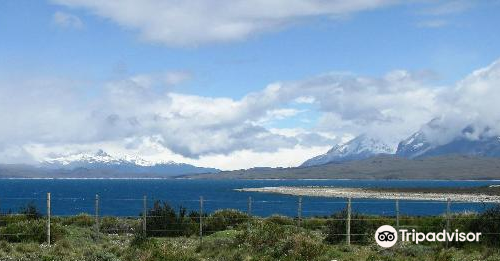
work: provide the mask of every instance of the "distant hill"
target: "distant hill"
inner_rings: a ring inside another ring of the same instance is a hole
[[[188,164],[171,162],[173,161],[152,163],[137,157],[132,157],[120,158],[114,157],[101,150],[94,153],[84,153],[71,155],[47,160],[36,166],[24,165],[0,164],[0,178],[169,178],[181,175],[190,174],[218,173],[220,170],[213,168],[208,168],[198,167]]]
[[[196,178],[235,179],[431,179],[454,180],[473,180],[500,179],[500,158],[464,156],[460,155],[450,155],[417,159],[408,159],[391,155],[380,155],[366,159],[341,163],[334,163],[309,167],[304,167],[273,169],[258,169],[231,171],[224,171],[217,174],[197,175],[191,175],[185,177]]]

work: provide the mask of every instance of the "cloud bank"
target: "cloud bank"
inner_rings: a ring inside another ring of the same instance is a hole
[[[369,77],[346,73],[328,73],[297,81],[272,83],[257,92],[250,93],[240,99],[189,95],[173,91],[172,86],[189,78],[188,74],[175,72],[135,75],[112,81],[94,84],[62,79],[0,79],[0,122],[0,162],[16,163],[32,161],[78,151],[102,149],[120,154],[140,154],[155,160],[172,160],[231,169],[255,166],[290,166],[300,164],[303,160],[325,151],[334,144],[363,133],[379,138],[393,146],[432,119],[438,117],[443,118],[451,133],[439,132],[451,137],[462,128],[472,123],[482,126],[488,126],[492,134],[500,135],[500,111],[497,104],[500,97],[500,60],[473,72],[453,86],[437,86],[432,84],[425,73],[396,70],[379,77]],[[281,121],[293,122],[294,128],[279,126]],[[308,122],[306,128],[298,127],[298,122]]]

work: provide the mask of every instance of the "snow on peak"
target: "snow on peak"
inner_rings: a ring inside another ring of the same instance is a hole
[[[326,153],[322,155],[317,156],[304,162],[301,166],[312,166],[325,164],[333,162],[340,162],[364,159],[378,154],[390,154],[394,153],[394,149],[389,146],[381,141],[363,134],[343,144],[335,146]]]
[[[147,167],[151,166],[160,165],[171,165],[178,164],[172,161],[156,162],[148,161],[136,155],[126,155],[122,157],[116,157],[111,155],[107,153],[101,149],[100,149],[94,153],[81,153],[73,154],[66,156],[59,157],[46,159],[42,164],[43,165],[53,167],[71,168],[80,167],[86,167],[92,165],[97,165],[101,166],[105,165],[109,166],[124,165],[131,165]]]

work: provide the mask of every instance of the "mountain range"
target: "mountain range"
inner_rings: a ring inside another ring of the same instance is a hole
[[[479,128],[471,124],[461,130],[453,137],[443,140],[437,139],[431,136],[441,135],[445,132],[445,128],[440,124],[438,118],[421,127],[421,129],[399,143],[396,150],[392,148],[380,140],[363,134],[343,144],[336,145],[326,153],[312,158],[304,162],[300,167],[305,167],[316,166],[335,163],[340,163],[365,159],[379,155],[388,154],[393,154],[398,157],[412,159],[441,156],[446,155],[457,155],[481,157],[500,157],[500,136],[491,134],[491,130],[489,127]]]
[[[500,157],[500,136],[488,134],[489,127],[483,130],[478,130],[472,126],[468,126],[461,130],[459,135],[444,143],[432,143],[424,131],[420,131],[399,143],[396,153],[396,155],[412,159],[418,158],[454,154],[483,157]]]
[[[27,165],[0,164],[0,177],[45,178],[170,178],[174,177],[205,178],[250,178],[254,177],[265,178],[277,177],[282,178],[348,178],[439,178],[465,178],[469,172],[470,178],[496,178],[500,168],[500,136],[494,134],[490,127],[477,127],[473,123],[448,135],[449,128],[445,127],[438,118],[424,125],[421,129],[400,142],[395,149],[379,139],[362,134],[347,142],[333,146],[327,153],[311,158],[296,168],[255,168],[244,170],[222,172],[215,168],[206,168],[171,161],[157,162],[150,162],[139,157],[128,156],[120,157],[113,156],[101,150],[94,153],[81,153],[48,159],[35,166]],[[475,166],[472,170],[466,166]],[[261,175],[266,172],[269,176]],[[407,175],[412,172],[415,176]],[[428,174],[435,173],[434,177]],[[300,173],[305,176],[295,175]]]
[[[166,178],[189,174],[195,174],[216,173],[221,170],[213,168],[205,168],[183,163],[177,163],[172,161],[160,162],[150,162],[139,157],[126,156],[122,158],[112,156],[99,149],[96,153],[82,153],[74,154],[62,157],[48,159],[35,166],[25,165],[4,164],[0,165],[0,177],[45,178]]]
[[[389,146],[381,141],[377,139],[368,137],[367,135],[360,135],[344,144],[336,145],[326,153],[312,158],[304,162],[300,167],[305,167],[321,165],[329,163],[338,163],[347,161],[351,161],[365,159],[376,155],[385,154],[390,154],[394,153],[393,149]]]

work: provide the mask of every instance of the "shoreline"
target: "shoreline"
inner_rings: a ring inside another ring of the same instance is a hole
[[[448,198],[452,201],[478,203],[500,203],[500,196],[482,194],[448,193],[407,192],[389,192],[379,191],[361,188],[320,187],[296,187],[282,186],[280,187],[243,188],[241,189],[236,189],[236,191],[247,192],[252,192],[269,193],[299,196],[327,197],[340,198],[355,198],[366,199],[395,200],[430,201],[446,201]]]

